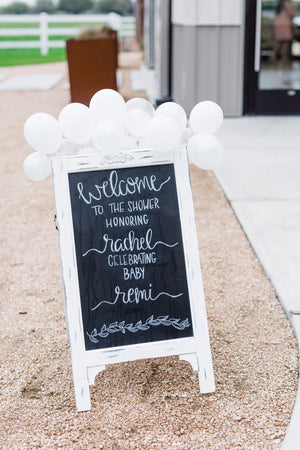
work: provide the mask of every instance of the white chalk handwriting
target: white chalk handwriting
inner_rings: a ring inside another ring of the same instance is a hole
[[[83,257],[87,255],[91,252],[95,252],[101,254],[103,254],[108,251],[112,253],[118,253],[124,251],[139,251],[154,250],[157,245],[162,245],[171,248],[177,246],[178,242],[171,244],[161,241],[157,241],[152,244],[152,238],[153,232],[151,228],[147,230],[146,235],[138,238],[135,235],[135,231],[132,229],[124,239],[115,239],[109,238],[108,234],[103,234],[103,239],[104,243],[101,249],[92,248],[88,250],[82,254]]]
[[[110,254],[107,258],[107,263],[109,267],[124,266],[148,265],[155,264],[157,261],[156,252],[145,253],[147,252],[138,252],[140,253],[118,254],[114,255]]]
[[[136,287],[134,288],[130,288],[126,291],[121,291],[120,287],[118,286],[115,287],[115,297],[112,302],[104,300],[99,302],[95,307],[90,310],[93,311],[99,308],[103,304],[115,305],[119,299],[125,304],[134,303],[138,304],[141,300],[146,301],[156,301],[159,297],[165,296],[174,299],[181,297],[183,293],[176,294],[172,294],[165,292],[161,292],[154,296],[153,297],[152,290],[152,284],[149,284],[149,289],[140,289]]]
[[[142,177],[128,177],[124,179],[120,179],[116,170],[113,170],[107,179],[100,184],[95,184],[93,187],[93,191],[89,191],[85,192],[83,182],[77,183],[77,188],[79,195],[79,199],[84,201],[88,205],[95,201],[100,201],[103,197],[108,198],[116,197],[117,198],[135,194],[138,193],[140,194],[144,191],[150,191],[159,192],[165,184],[169,182],[171,176],[161,182],[157,181],[157,177],[153,174],[149,176],[145,175]]]
[[[142,225],[147,225],[149,222],[149,218],[147,214],[143,214],[139,215],[121,216],[116,216],[108,218],[105,219],[105,224],[106,228],[112,228],[123,227],[127,226],[136,227]]]

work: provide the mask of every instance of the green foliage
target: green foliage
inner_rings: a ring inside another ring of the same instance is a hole
[[[2,10],[4,14],[27,14],[31,12],[31,8],[25,3],[17,1],[14,1],[9,5],[3,8]]]
[[[56,10],[52,0],[37,0],[35,6],[33,7],[33,11],[34,13],[38,13],[45,12],[49,14],[53,14]]]
[[[95,2],[94,10],[95,12],[100,13],[106,14],[107,13],[113,12],[117,13],[121,15],[129,15],[133,13],[133,9],[132,2],[129,0],[101,0],[96,3]]]
[[[53,62],[64,61],[66,60],[66,53],[64,48],[51,48],[48,55],[44,56],[40,55],[40,49],[0,49],[0,66],[14,66],[28,64],[36,64]]]
[[[58,6],[58,10],[63,11],[67,13],[79,14],[93,8],[93,1],[91,0],[60,0]]]

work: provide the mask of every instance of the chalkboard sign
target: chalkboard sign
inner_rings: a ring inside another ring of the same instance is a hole
[[[181,147],[169,153],[158,154],[148,151],[132,151],[121,155],[53,158],[54,185],[65,291],[66,313],[71,346],[77,410],[90,409],[89,384],[93,383],[95,375],[109,363],[152,357],[179,354],[182,359],[187,359],[199,373],[200,388],[202,392],[214,391],[213,375],[195,227],[185,147]]]
[[[69,174],[69,181],[78,273],[86,350],[126,345],[192,336],[193,333],[178,204],[173,164],[157,165],[106,170],[86,171]]]

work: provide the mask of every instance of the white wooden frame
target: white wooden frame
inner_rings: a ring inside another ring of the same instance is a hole
[[[58,157],[52,159],[53,175],[57,219],[65,296],[65,304],[68,333],[71,349],[73,374],[77,411],[91,410],[89,385],[94,384],[95,376],[109,364],[163,356],[179,355],[181,360],[187,360],[198,373],[201,393],[213,392],[215,388],[212,362],[199,256],[193,204],[189,177],[187,153],[185,146],[179,146],[171,152],[155,152],[148,150],[136,150],[116,155],[108,155],[98,154],[87,156],[80,156]],[[194,333],[192,337],[152,342],[105,349],[85,350],[77,267],[68,176],[70,172],[97,170],[116,169],[126,167],[136,167],[174,163],[174,165],[183,242],[191,312]]]

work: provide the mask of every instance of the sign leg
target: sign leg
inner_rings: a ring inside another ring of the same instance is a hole
[[[87,374],[85,375],[87,376],[80,378],[74,377],[75,398],[76,400],[76,408],[78,412],[84,411],[91,410],[91,403],[89,385]]]
[[[209,361],[207,361],[207,364],[203,366],[199,365],[198,375],[199,377],[200,392],[204,394],[207,393],[215,392],[215,386],[213,370],[212,363]],[[202,361],[200,360],[198,359],[198,361]]]
[[[199,353],[190,353],[188,354],[180,355],[180,360],[184,360],[188,361],[191,365],[194,371],[198,371],[200,390],[201,393],[209,393],[215,391],[215,387],[213,369],[212,365],[211,360],[207,360],[205,366],[203,363],[203,359]]]

